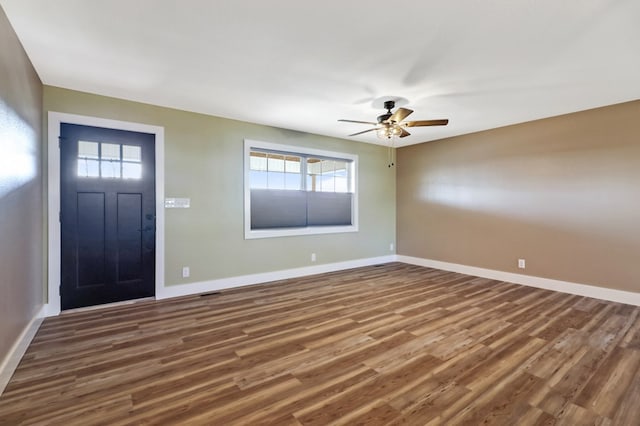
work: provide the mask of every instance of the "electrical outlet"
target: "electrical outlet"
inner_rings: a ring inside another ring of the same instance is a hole
[[[190,275],[190,268],[188,266],[184,266],[182,269],[182,277],[184,278],[188,278]]]
[[[311,261],[314,262],[316,261],[316,253],[311,253]]]
[[[518,259],[518,268],[523,269],[525,269],[526,264],[525,259]]]
[[[390,243],[389,247],[389,251],[393,252],[394,250],[394,244],[392,243]]]

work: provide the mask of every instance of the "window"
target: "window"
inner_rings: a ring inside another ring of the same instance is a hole
[[[357,159],[355,155],[289,146],[249,140],[245,140],[245,239],[253,238],[357,231],[357,194],[356,189]]]
[[[78,177],[93,178],[141,179],[142,176],[141,147],[133,145],[124,145],[112,143],[82,141],[78,141],[78,160],[77,173]]]
[[[307,159],[307,188],[309,191],[349,193],[349,175],[350,161],[339,159],[324,159],[311,157]]]
[[[251,188],[258,189],[267,189],[298,190],[302,190],[302,181],[301,166],[302,158],[298,156],[265,151],[252,151],[250,154],[250,172]]]

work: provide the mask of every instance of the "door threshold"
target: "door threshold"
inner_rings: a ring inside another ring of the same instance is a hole
[[[97,305],[78,308],[74,308],[61,311],[61,315],[73,313],[84,312],[102,309],[122,306],[131,305],[143,302],[153,301],[157,299],[154,296],[150,297],[136,299],[110,303]]]

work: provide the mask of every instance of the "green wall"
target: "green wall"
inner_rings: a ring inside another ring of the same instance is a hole
[[[52,87],[44,86],[44,110],[156,125],[165,127],[165,197],[191,197],[191,209],[166,209],[165,248],[165,285],[202,281],[330,263],[389,255],[389,243],[395,243],[395,170],[386,167],[387,149],[381,146],[265,126]],[[244,240],[243,220],[243,142],[245,138],[263,141],[357,154],[359,159],[359,232],[351,233]],[[180,276],[182,265],[191,267],[191,277],[184,279]],[[317,253],[317,263],[310,262],[311,253]]]

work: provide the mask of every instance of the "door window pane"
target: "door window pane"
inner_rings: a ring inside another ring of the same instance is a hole
[[[99,177],[100,175],[99,165],[99,161],[85,158],[78,158],[78,166],[77,175],[80,177]]]
[[[101,167],[100,169],[102,178],[121,178],[120,168],[121,164],[119,161],[104,161],[104,160],[100,162]]]
[[[101,150],[102,148],[101,157],[102,160],[120,160],[120,144],[101,143]]]
[[[141,162],[141,146],[122,145],[122,150],[123,160],[133,162]]]
[[[142,175],[142,163],[132,163],[122,162],[122,177],[125,179],[141,179]]]
[[[99,159],[99,143],[95,142],[79,141],[78,144],[78,157],[82,158]]]
[[[77,175],[80,177],[99,177],[100,174],[99,169],[99,142],[78,141]]]

